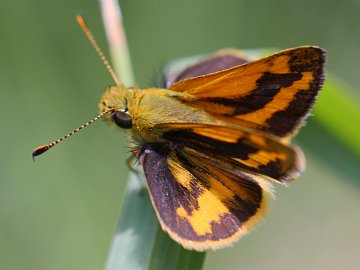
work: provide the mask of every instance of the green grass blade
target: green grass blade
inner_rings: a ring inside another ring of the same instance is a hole
[[[167,233],[165,233],[159,226],[157,233],[155,244],[154,246],[150,264],[148,269],[154,270],[161,269],[187,270],[196,269],[202,269],[206,253],[204,252],[198,252],[190,250],[186,250],[171,239]]]
[[[158,222],[156,218],[145,186],[143,180],[132,174],[129,178],[125,198],[112,244],[110,250],[105,270],[132,269],[148,269],[155,240],[159,227]]]
[[[121,84],[127,86],[133,86],[135,83],[134,74],[130,55],[125,31],[123,21],[121,10],[119,4],[116,0],[100,0],[102,14],[104,25],[106,32],[111,56],[113,65],[114,65],[114,70],[119,79]]]
[[[345,145],[353,152],[359,156],[360,156],[360,109],[358,105],[358,101],[353,97],[351,97],[351,91],[342,83],[332,75],[328,74],[324,88],[321,93],[318,101],[314,109],[314,114],[316,118],[329,132],[333,134]]]

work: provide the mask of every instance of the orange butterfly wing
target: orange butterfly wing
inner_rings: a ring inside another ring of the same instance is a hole
[[[217,118],[228,123],[254,128],[281,137],[291,136],[308,115],[322,85],[324,77],[324,71],[325,53],[323,49],[316,47],[305,46],[283,51],[262,59],[216,72],[175,82],[168,89],[185,93],[184,100],[191,106],[203,109]],[[193,97],[190,101],[186,95]]]

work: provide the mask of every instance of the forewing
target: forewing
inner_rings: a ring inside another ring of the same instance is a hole
[[[192,78],[188,78],[174,83],[170,86],[169,90],[180,91],[195,98],[191,100],[185,100],[189,105],[203,109],[219,119],[230,123],[255,128],[282,137],[286,137],[292,135],[306,117],[311,108],[322,85],[324,74],[325,51],[317,47],[306,46],[283,51],[272,56],[217,72]]]
[[[245,234],[262,215],[265,207],[265,191],[255,179],[246,173],[242,173],[224,169],[214,164],[208,163],[207,160],[190,153],[184,153],[179,149],[160,144],[147,145],[140,159],[146,176],[152,202],[163,229],[168,232],[171,237],[185,247],[200,251],[211,248],[216,249],[231,244]]]

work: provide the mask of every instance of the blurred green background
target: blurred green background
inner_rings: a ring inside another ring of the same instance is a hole
[[[1,119],[0,194],[0,269],[53,269],[102,269],[119,214],[127,176],[125,161],[128,149],[125,139],[119,130],[100,121],[37,159],[35,163],[30,159],[33,147],[53,141],[96,115],[98,100],[104,89],[113,82],[92,48],[75,22],[74,15],[83,10],[93,32],[107,55],[107,46],[97,1],[2,0],[0,6],[0,115]],[[280,1],[173,1],[125,0],[121,3],[138,86],[150,86],[160,72],[162,66],[171,59],[210,52],[226,47],[247,48],[262,48],[267,47],[288,48],[306,44],[317,45],[328,50],[328,70],[346,83],[346,90],[339,95],[349,96],[358,113],[360,101],[360,78],[359,74],[360,52],[360,1],[352,0],[336,1],[332,0]],[[360,245],[360,164],[359,139],[354,134],[359,134],[359,114],[345,113],[340,109],[349,107],[343,99],[331,100],[323,92],[318,99],[319,108],[296,139],[296,143],[302,146],[307,157],[307,170],[299,180],[288,188],[277,187],[277,200],[272,202],[270,211],[255,233],[245,237],[232,248],[207,253],[204,269],[358,269]],[[338,117],[325,119],[319,107],[332,111]],[[344,137],[339,131],[344,125],[351,127]]]

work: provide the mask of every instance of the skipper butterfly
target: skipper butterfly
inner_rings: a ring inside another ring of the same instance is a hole
[[[188,67],[176,74],[165,74],[164,85],[160,88],[141,89],[121,86],[106,60],[106,64],[118,85],[106,88],[99,104],[101,114],[66,136],[50,144],[36,148],[33,153],[33,157],[44,152],[59,142],[101,117],[115,124],[128,133],[132,141],[132,150],[133,156],[143,168],[151,200],[162,228],[176,241],[186,248],[198,250],[215,249],[230,245],[253,228],[263,215],[266,208],[267,197],[271,191],[271,183],[287,184],[298,177],[304,169],[305,161],[301,149],[290,144],[290,140],[305,121],[323,84],[324,73],[325,51],[319,47],[304,46],[286,50],[256,61],[250,61],[237,50],[223,50]],[[80,24],[101,56],[103,56],[82,18],[78,17]]]

